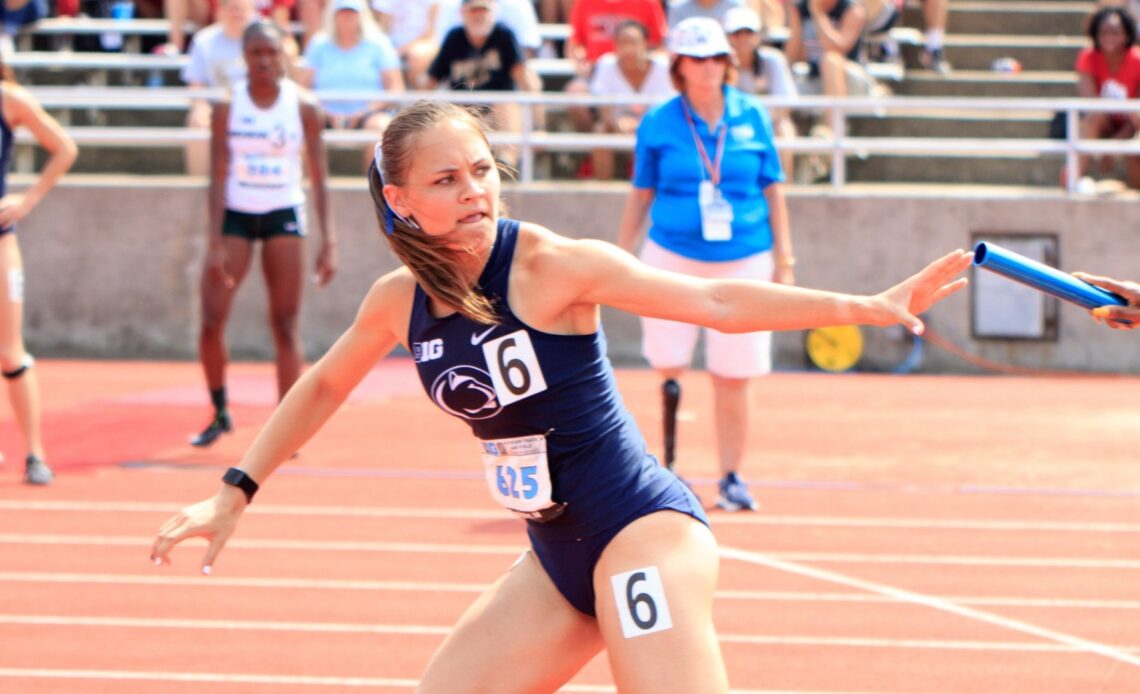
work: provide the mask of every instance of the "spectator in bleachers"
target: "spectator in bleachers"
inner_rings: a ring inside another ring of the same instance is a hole
[[[189,88],[231,88],[233,84],[245,80],[246,66],[242,52],[242,35],[246,28],[256,17],[252,0],[219,0],[217,22],[197,32],[191,46],[189,62],[182,71],[182,78]],[[209,148],[206,142],[188,144],[186,150],[186,166],[190,175],[206,175],[209,170]],[[187,127],[194,129],[209,128],[212,108],[210,101],[203,99],[195,99],[188,110]]]
[[[186,22],[190,22],[202,28],[221,20],[220,11],[224,0],[163,0],[165,16],[170,23],[168,42],[157,48],[156,52],[168,54],[184,52],[187,48]],[[299,50],[290,30],[291,13],[295,0],[253,0],[253,8],[257,14],[271,20],[284,30],[284,46],[287,56],[294,57],[298,55]]]
[[[949,74],[953,68],[945,58],[943,44],[948,23],[949,5],[949,0],[923,0],[923,9],[925,28],[925,39],[924,48],[920,56],[920,60],[924,67],[943,75]]]
[[[890,36],[890,30],[896,26],[902,17],[904,0],[860,0],[864,7],[867,18],[862,36],[872,43],[871,59],[877,62],[890,63],[902,65],[901,49],[897,41]]]
[[[493,8],[495,20],[511,30],[518,42],[524,56],[528,61],[536,57],[543,43],[535,8],[531,0],[495,0]],[[436,35],[445,38],[451,30],[462,25],[461,0],[440,0]],[[525,69],[525,91],[541,92],[543,88],[542,78],[528,63]],[[535,124],[542,124],[544,119],[542,107],[535,107]]]
[[[600,56],[615,49],[615,34],[617,27],[627,20],[637,21],[648,29],[650,47],[656,49],[660,47],[667,32],[667,24],[665,14],[659,0],[575,0],[570,17],[571,35],[567,44],[566,57],[577,62],[579,75],[583,80],[587,80],[594,64]]]
[[[526,60],[512,31],[495,19],[493,0],[463,0],[461,13],[463,25],[449,32],[428,71],[425,87],[433,89],[442,84],[454,90],[495,91],[514,91],[527,88]],[[518,104],[500,103],[490,106],[496,129],[517,134],[521,129]],[[518,164],[515,148],[507,147],[498,152],[502,161],[511,166]]]
[[[332,0],[326,12],[326,29],[313,37],[306,47],[300,81],[304,86],[320,90],[403,93],[405,88],[399,59],[388,37],[380,30],[364,0]],[[322,100],[326,128],[368,130],[380,135],[390,120],[393,107],[377,101],[356,101]],[[371,161],[374,146],[370,142],[364,149],[365,170]]]
[[[648,112],[638,129],[633,184],[619,226],[618,245],[633,253],[651,214],[649,233],[639,255],[646,265],[710,279],[747,279],[794,284],[794,264],[783,179],[770,116],[759,100],[730,86],[733,76],[732,52],[720,23],[699,16],[679,23],[670,34],[671,74],[680,95]],[[727,334],[706,329],[707,369],[712,377],[721,481],[717,506],[732,511],[757,508],[740,474],[748,434],[751,380],[770,371],[770,333]],[[642,318],[643,354],[663,379],[664,464],[671,469],[674,463],[676,416],[681,390],[678,378],[689,367],[701,328],[690,324]]]
[[[668,30],[665,13],[659,0],[576,0],[571,13],[571,34],[566,46],[566,57],[574,61],[576,77],[567,84],[564,91],[570,94],[589,94],[589,83],[596,61],[604,54],[613,52],[616,47],[616,29],[626,21],[635,21],[647,28],[649,48],[659,49]],[[587,132],[593,129],[594,115],[588,107],[571,107],[568,112],[575,131]]]
[[[723,25],[726,13],[732,8],[745,6],[744,0],[674,0],[668,5],[667,14],[667,20],[670,28],[687,18],[700,16],[712,18]]]
[[[0,7],[0,20],[3,26],[0,32],[0,51],[7,55],[14,50],[14,38],[26,27],[35,23],[48,14],[46,0],[4,0]]]
[[[542,37],[534,4],[529,0],[495,0],[494,12],[496,21],[511,29],[525,55],[528,59],[536,57],[542,45]],[[461,0],[439,0],[439,8],[436,25],[436,36],[446,37],[449,31],[462,25]]]
[[[1078,75],[1078,95],[1083,98],[1098,98],[1115,100],[1136,99],[1140,93],[1140,49],[1136,45],[1137,31],[1135,19],[1124,9],[1117,7],[1107,7],[1096,10],[1088,23],[1088,33],[1093,45],[1082,49],[1076,60],[1075,69]],[[1107,139],[1132,140],[1140,131],[1140,117],[1135,113],[1090,112],[1082,115],[1080,123],[1080,135],[1082,139]],[[1133,155],[1124,157],[1128,186],[1140,189],[1140,157]],[[1079,158],[1078,175],[1083,178],[1089,169],[1090,156],[1082,154]],[[1083,182],[1083,188],[1095,185],[1094,181]],[[1064,183],[1064,169],[1061,176]]]
[[[650,55],[648,48],[648,29],[638,22],[630,20],[623,23],[617,31],[615,52],[604,54],[597,62],[589,85],[590,93],[596,95],[619,96],[668,97],[675,92],[669,73],[668,60],[663,56]],[[601,133],[633,134],[647,109],[647,105],[633,104],[598,107],[598,119],[593,131]],[[599,180],[613,179],[616,153],[609,149],[597,149],[592,154],[592,175]]]
[[[942,75],[948,75],[952,70],[952,66],[944,55],[944,42],[948,20],[949,9],[948,0],[921,0],[922,4],[925,30],[923,49],[920,55],[920,62],[924,67]],[[905,3],[904,0],[860,0],[866,8],[867,16],[866,37],[874,36],[879,46],[881,53],[874,58],[879,62],[902,63],[898,43],[890,37],[889,32],[901,19]]]
[[[0,282],[0,372],[7,384],[8,399],[26,449],[24,483],[45,486],[53,481],[53,473],[45,462],[45,453],[40,426],[40,394],[33,357],[26,351],[22,327],[24,292],[23,264],[14,226],[33,210],[73,164],[77,156],[76,144],[54,118],[44,110],[33,96],[16,84],[7,65],[0,62],[0,153],[0,269],[7,281]],[[7,188],[7,177],[15,142],[13,132],[19,128],[27,129],[49,156],[36,180],[21,192],[10,192]],[[57,243],[69,243],[64,236]]]
[[[285,59],[281,29],[263,19],[247,25],[242,39],[248,79],[234,84],[230,99],[218,103],[211,118],[211,167],[206,226],[208,247],[201,278],[201,314],[199,353],[214,413],[209,425],[190,441],[193,446],[208,447],[233,426],[228,410],[226,376],[228,357],[225,333],[232,303],[251,266],[258,244],[269,303],[268,314],[276,355],[277,392],[281,400],[299,376],[304,362],[297,320],[305,284],[306,196],[302,182],[306,166],[321,238],[313,275],[317,289],[326,285],[335,274],[336,253],[327,192],[326,154],[321,136],[323,115],[314,97],[285,76]]]
[[[761,19],[751,8],[740,6],[729,10],[724,17],[723,25],[736,59],[737,75],[736,87],[743,93],[794,98],[798,96],[798,90],[783,52],[775,48],[761,45]],[[794,138],[798,134],[789,108],[770,109],[775,133],[782,138]],[[782,169],[788,173],[794,171],[794,156],[791,151],[781,152]]]
[[[865,8],[855,0],[798,0],[789,15],[789,37],[784,50],[789,63],[807,62],[807,77],[797,84],[801,93],[841,97],[849,95],[874,95],[886,92],[862,67],[860,51],[862,34],[866,21]],[[817,134],[824,137],[831,137],[830,129],[821,126]]]
[[[377,14],[377,18],[383,31],[389,36],[404,64],[406,84],[420,85],[439,48],[441,39],[436,33],[436,20],[439,8],[439,0],[372,0],[372,8]]]

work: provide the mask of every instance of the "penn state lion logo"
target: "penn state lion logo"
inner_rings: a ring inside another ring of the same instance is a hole
[[[449,414],[466,419],[485,419],[496,415],[502,408],[496,396],[490,375],[486,371],[467,365],[461,365],[450,368],[438,375],[431,387],[430,394],[436,405]]]

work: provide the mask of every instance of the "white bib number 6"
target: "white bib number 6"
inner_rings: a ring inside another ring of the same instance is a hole
[[[651,566],[616,575],[611,578],[612,588],[624,636],[628,639],[672,628],[671,617],[657,566]]]
[[[525,330],[520,330],[484,343],[483,349],[484,355],[497,397],[501,405],[505,406],[546,390],[547,388],[536,354],[528,334]]]

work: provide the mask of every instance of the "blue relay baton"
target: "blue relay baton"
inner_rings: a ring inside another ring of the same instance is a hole
[[[1127,305],[1127,301],[1119,295],[1088,283],[1069,274],[991,243],[979,242],[974,249],[974,265],[985,269],[1060,299],[1077,305],[1088,310],[1107,305]]]

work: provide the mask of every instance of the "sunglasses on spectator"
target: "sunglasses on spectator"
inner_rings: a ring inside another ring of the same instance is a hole
[[[716,54],[718,55],[706,56],[685,56],[690,60],[699,63],[703,63],[711,60],[712,61],[720,62],[724,63],[728,61],[728,56],[725,54]]]

